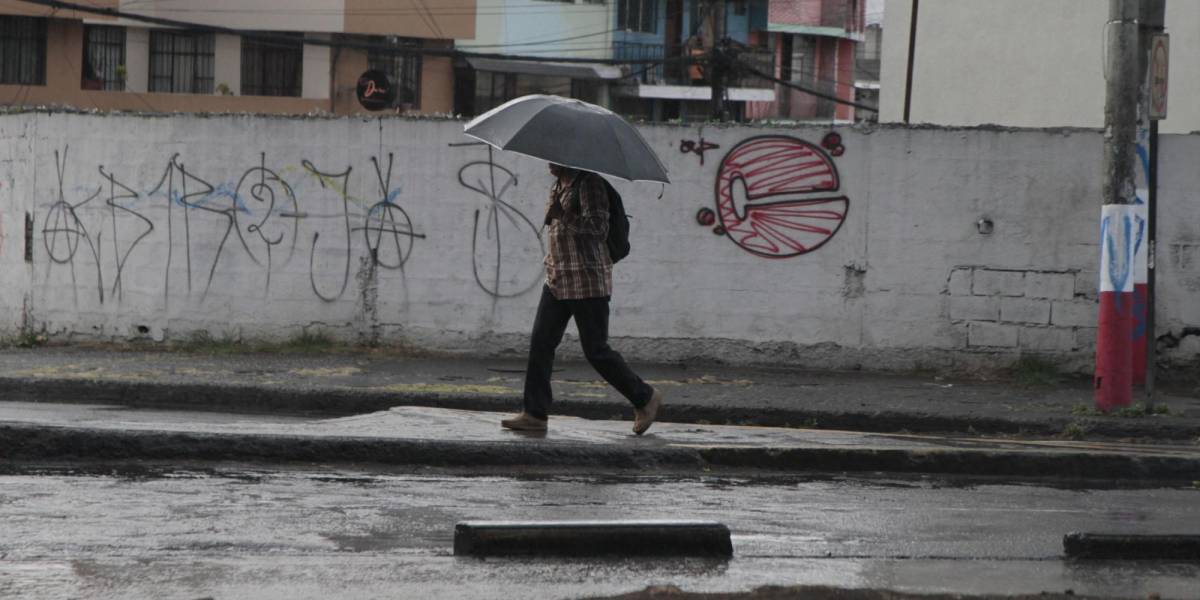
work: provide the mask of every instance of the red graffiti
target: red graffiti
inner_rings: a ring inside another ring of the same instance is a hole
[[[769,135],[747,139],[731,149],[722,162],[716,180],[716,212],[720,222],[713,232],[726,235],[738,246],[751,253],[768,258],[788,258],[811,252],[829,241],[841,227],[848,210],[849,198],[835,193],[841,188],[838,172],[830,157],[821,148],[799,139],[785,136]],[[824,141],[835,149],[843,150],[839,134],[830,134]],[[707,219],[698,214],[697,221],[708,227]]]

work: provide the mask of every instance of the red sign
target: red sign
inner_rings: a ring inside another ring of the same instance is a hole
[[[1154,34],[1151,41],[1150,75],[1150,119],[1164,119],[1167,115],[1168,81],[1169,34]]]

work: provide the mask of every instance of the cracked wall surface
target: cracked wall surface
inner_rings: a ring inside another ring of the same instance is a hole
[[[199,330],[216,339],[284,339],[315,330],[344,340],[401,344],[430,351],[486,355],[523,355],[541,285],[542,215],[550,180],[543,162],[474,145],[455,121],[384,119],[290,119],[232,115],[170,117],[29,112],[0,115],[0,318],[0,336],[34,330],[58,339],[185,339]],[[821,368],[995,367],[998,358],[1036,351],[1085,369],[1094,347],[1102,137],[1098,132],[1073,130],[700,127],[663,126],[639,128],[669,168],[673,185],[616,182],[631,218],[632,255],[615,267],[612,330],[618,347],[633,359],[788,364]],[[1158,333],[1182,339],[1200,325],[1200,224],[1193,191],[1200,188],[1200,136],[1163,136],[1160,200]],[[1164,349],[1172,359],[1196,358],[1190,341]],[[570,340],[563,354],[578,355]]]

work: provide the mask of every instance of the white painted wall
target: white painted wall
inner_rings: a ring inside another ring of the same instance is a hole
[[[1105,95],[1103,73],[1104,24],[1107,20],[1108,3],[1088,0],[922,0],[919,11],[910,122],[949,125],[993,124],[1023,127],[1102,127]],[[1167,1],[1166,27],[1171,36],[1169,115],[1159,126],[1162,133],[1186,133],[1200,130],[1200,103],[1194,102],[1200,91],[1200,20],[1200,2]],[[902,122],[912,6],[911,0],[890,0],[885,7],[880,121]]]
[[[331,78],[332,51],[330,47],[305,44],[303,48],[302,77],[302,98],[326,99],[330,98]],[[327,41],[331,39],[330,34],[314,34],[310,33],[305,36],[310,39],[318,39]]]
[[[149,66],[149,29],[129,26],[126,30],[126,92],[144,93],[148,92]],[[219,62],[216,67],[220,68]]]
[[[214,38],[214,93],[221,93],[218,88],[221,84],[225,84],[229,89],[232,95],[241,95],[241,47],[242,41],[239,35],[217,34]]]
[[[487,192],[492,174],[481,146],[451,147],[467,140],[455,121],[270,118],[247,116],[139,116],[29,113],[0,115],[0,278],[0,335],[15,333],[25,303],[32,326],[60,338],[132,338],[181,339],[198,330],[219,337],[286,338],[313,327],[346,339],[368,339],[471,354],[524,354],[541,278],[541,243],[536,232],[550,181],[543,162],[498,152],[495,163],[517,175],[514,186],[497,170],[498,197],[513,209],[496,209]],[[780,134],[819,144],[829,130],[643,126],[643,133],[668,165],[674,182],[658,199],[659,185],[619,183],[633,224],[633,255],[616,267],[612,330],[617,346],[635,360],[709,359],[829,367],[992,366],[1020,352],[1049,352],[1086,371],[1094,341],[1101,138],[1099,133],[949,129],[839,129],[845,153],[832,160],[849,207],[843,225],[823,246],[799,256],[772,259],[754,254],[698,222],[699,211],[717,209],[714,187],[725,152],[755,136]],[[1162,180],[1160,248],[1172,249],[1159,277],[1159,333],[1200,326],[1200,212],[1194,209],[1200,174],[1185,157],[1200,154],[1200,136],[1165,136]],[[13,225],[28,210],[36,215],[33,264],[24,263]],[[108,207],[110,186],[100,168],[137,193]],[[700,156],[680,151],[680,142],[700,140],[721,146]],[[807,225],[832,225],[824,213],[809,213]],[[1199,343],[1169,355],[1182,359],[1200,354]],[[976,231],[981,217],[995,222],[990,236]],[[837,202],[799,210],[837,209]]]

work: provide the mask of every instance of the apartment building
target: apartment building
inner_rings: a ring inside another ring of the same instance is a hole
[[[777,77],[844,101],[853,102],[857,97],[855,59],[857,46],[865,40],[865,0],[770,0],[764,43],[774,54]],[[777,100],[765,103],[752,103],[749,107],[749,116],[764,119],[853,121],[857,118],[853,107],[782,85],[776,87]]]
[[[74,11],[57,10],[17,0],[0,0],[0,105],[65,105],[87,109],[156,111],[354,114],[367,111],[357,102],[356,89],[360,76],[370,69],[386,72],[397,88],[396,101],[387,109],[421,114],[450,113],[453,109],[454,86],[452,58],[415,53],[424,48],[451,49],[455,38],[475,37],[475,0],[207,0],[202,3],[185,0],[79,0],[87,5],[128,13],[127,19]],[[249,35],[200,32],[139,21],[136,16],[155,17],[253,32]]]
[[[768,0],[499,0],[499,4],[478,11],[475,39],[457,39],[457,47],[467,52],[497,52],[516,57],[500,60],[466,57],[457,64],[456,113],[476,115],[515,97],[529,93],[545,93],[569,96],[604,105],[629,116],[655,120],[706,119],[711,116],[711,82],[705,64],[684,62],[690,56],[702,60],[719,40],[727,37],[740,48],[740,57],[767,73],[775,69],[771,50],[755,42],[768,39],[754,32],[766,29]],[[729,81],[728,106],[732,119],[742,118],[748,101],[771,102],[776,97],[772,84],[761,79],[733,76]],[[610,60],[614,64],[580,64],[552,60],[565,57]]]

